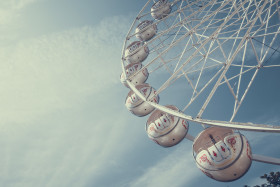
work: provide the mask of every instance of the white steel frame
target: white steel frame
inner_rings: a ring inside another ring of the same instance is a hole
[[[157,25],[164,22],[165,30],[159,31],[155,37],[143,44],[154,48],[149,52],[156,53],[156,56],[148,62],[137,72],[129,77],[124,77],[128,80],[144,69],[152,66],[156,67],[150,73],[158,70],[164,67],[171,76],[156,90],[158,95],[180,78],[185,77],[193,92],[192,97],[181,112],[174,111],[159,104],[146,100],[144,96],[136,89],[134,85],[127,81],[128,86],[134,91],[139,98],[162,111],[187,120],[204,125],[216,126],[249,131],[254,131],[276,133],[280,133],[280,126],[276,126],[260,124],[233,122],[236,115],[259,71],[263,68],[271,68],[280,67],[279,64],[266,65],[265,63],[272,51],[280,53],[278,49],[273,48],[275,41],[280,42],[280,19],[279,0],[231,0],[225,1],[217,0],[207,1],[204,6],[199,7],[200,0],[190,1],[176,0],[171,4],[178,7],[166,17],[153,23]],[[229,121],[210,120],[201,118],[204,112],[216,91],[220,86],[226,84],[234,99],[233,113]],[[149,15],[151,12],[145,12],[152,0],[149,0],[139,13],[130,28],[123,46],[122,57],[122,68],[124,73],[126,63],[124,56],[124,52],[129,40],[137,35],[133,31],[137,22]],[[215,84],[195,117],[188,115],[184,113],[211,84]],[[169,59],[164,58],[168,52],[179,45],[185,39],[186,43],[182,48],[181,54]],[[205,71],[215,68],[219,68],[211,78],[198,89],[202,75]],[[253,160],[276,164],[280,164],[280,160],[257,155],[253,155]],[[253,72],[246,88],[243,93],[240,92],[244,73]],[[246,64],[246,59],[250,50],[251,55],[256,58],[256,64]],[[230,67],[235,67],[239,68],[239,73],[228,77],[227,73]],[[198,77],[194,85],[189,76],[193,73],[197,73]],[[271,25],[270,21],[275,15],[279,16],[278,23]],[[171,35],[172,31],[178,29],[173,35],[173,39],[167,38],[164,42],[161,37]],[[213,54],[217,53],[218,50],[224,60],[213,58]],[[241,63],[236,63],[235,60],[240,53],[242,54]],[[232,46],[231,50],[226,52],[225,46],[230,42]],[[170,24],[167,19],[175,15],[174,21]],[[170,62],[175,62],[173,71],[169,66]],[[191,51],[191,55],[186,59],[184,55]],[[261,43],[261,47],[253,43],[257,42]],[[208,61],[214,62],[214,64],[207,65]],[[219,18],[219,14],[225,14],[224,17]],[[158,46],[153,44],[158,41],[160,41]],[[232,80],[237,80],[232,87]],[[189,14],[185,14],[185,10],[189,10]],[[194,69],[200,65],[201,69]],[[260,38],[263,40],[260,41],[254,38]],[[188,138],[193,141],[193,136]],[[193,9],[196,5],[197,9]]]

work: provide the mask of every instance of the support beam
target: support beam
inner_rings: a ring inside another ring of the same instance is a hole
[[[259,162],[261,162],[269,164],[280,165],[280,160],[279,158],[275,158],[266,156],[253,154],[252,156],[252,160]]]

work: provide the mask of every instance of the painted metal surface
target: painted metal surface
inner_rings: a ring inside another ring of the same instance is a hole
[[[155,2],[151,9],[151,15],[154,19],[158,19],[159,20],[167,16],[171,11],[171,4],[168,3],[168,0],[160,0],[156,2]]]
[[[165,147],[172,146],[178,144],[171,141],[169,131],[173,124],[172,119],[179,119],[186,123],[193,122],[204,127],[209,126],[214,129],[219,128],[225,129],[227,135],[219,138],[213,137],[206,148],[195,152],[199,168],[208,176],[220,181],[229,181],[239,179],[250,167],[252,160],[279,165],[280,159],[251,154],[251,149],[248,142],[244,136],[234,132],[233,130],[242,130],[275,133],[280,133],[280,127],[275,125],[255,124],[248,122],[233,122],[236,115],[258,73],[264,68],[271,68],[280,67],[280,65],[265,65],[273,45],[279,41],[280,28],[279,23],[271,22],[272,17],[279,16],[279,1],[258,0],[254,1],[241,0],[235,1],[182,1],[178,0],[170,1],[165,0],[153,1],[149,0],[137,16],[127,34],[122,54],[122,68],[125,73],[127,63],[144,62],[140,68],[134,74],[123,76],[123,83],[131,89],[138,98],[135,103],[142,101],[148,106],[156,109],[149,118],[146,127],[147,134],[153,141]],[[146,98],[145,94],[135,86],[135,82],[131,82],[132,78],[137,76],[140,72],[149,68],[150,77],[158,72],[171,74],[168,78],[158,86],[154,96],[156,96],[170,87],[178,80],[185,77],[193,94],[189,101],[181,111],[159,104]],[[223,85],[227,86],[233,98],[233,106],[232,115],[228,121],[214,120],[205,119],[202,117],[214,95]],[[196,115],[189,116],[185,111],[197,102],[204,91],[210,89]],[[200,83],[203,78],[203,73],[216,68],[216,73],[210,76],[204,84]],[[181,50],[177,56],[170,58],[170,51],[177,49],[181,45]],[[248,64],[247,55],[251,55],[256,58],[256,64]],[[244,79],[249,71],[254,73],[247,83],[243,86]],[[127,45],[130,38],[141,40],[142,44],[138,42]],[[197,139],[186,133],[185,138],[197,143]],[[231,75],[232,68],[239,68],[239,73]],[[268,43],[257,46],[255,40]],[[191,77],[194,72],[198,76],[194,82]],[[154,117],[157,110],[164,115]],[[208,65],[208,61],[213,61],[217,65]],[[151,47],[149,51],[142,48],[147,46]],[[232,50],[227,50],[228,46],[232,46]],[[215,50],[219,51],[219,55],[215,55]],[[198,64],[201,69],[194,69]],[[220,55],[220,59],[215,57]],[[149,56],[148,60],[144,61]]]
[[[149,49],[143,42],[139,41],[135,41],[128,46],[125,51],[125,59],[130,63],[137,63],[142,62],[146,59],[149,54]]]
[[[136,89],[142,97],[141,97],[132,90],[129,92],[125,102],[125,104],[128,110],[135,115],[140,117],[145,116],[151,113],[154,109],[154,107],[147,102],[145,101],[147,100],[151,102],[158,103],[159,101],[159,97],[160,96],[156,95],[156,90],[149,85],[147,84],[141,84],[136,86]],[[142,99],[145,98],[144,100]]]
[[[147,121],[146,126],[146,131],[148,135],[148,137],[158,144],[164,147],[170,147],[175,145],[182,141],[186,136],[189,128],[189,125],[187,121],[178,117],[170,115],[159,110],[155,110],[150,116]],[[176,106],[169,105],[165,107],[167,107],[173,110],[179,110]]]
[[[145,68],[142,69],[143,65],[140,63],[133,63],[135,64],[130,64],[125,67],[125,73],[123,72],[121,73],[120,80],[123,85],[129,88],[129,87],[126,82],[126,78],[127,76],[127,80],[131,82],[135,85],[137,85],[145,83],[148,78],[149,74],[147,69]],[[140,70],[142,71],[139,71]]]
[[[225,182],[232,181],[238,179],[244,175],[249,169],[251,165],[252,161],[252,155],[250,146],[246,138],[242,135],[232,130],[218,127],[210,127],[201,132],[195,140],[193,144],[194,155],[198,168],[204,172],[209,174],[207,175],[216,180]]]
[[[147,41],[154,37],[155,36],[157,32],[157,28],[156,24],[153,24],[153,22],[148,20],[146,20],[142,21],[136,28],[135,31],[136,37],[142,41]]]

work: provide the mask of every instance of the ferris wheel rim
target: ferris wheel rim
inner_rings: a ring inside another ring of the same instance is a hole
[[[267,132],[274,132],[279,133],[280,131],[280,127],[268,125],[260,124],[254,124],[250,122],[246,123],[232,122],[233,117],[231,120],[227,121],[222,121],[212,120],[202,119],[200,114],[204,112],[203,111],[199,113],[198,117],[193,117],[183,114],[185,113],[175,114],[173,113],[175,116],[183,118],[190,121],[202,124],[213,126],[218,126],[235,129],[254,131]],[[173,112],[169,111],[161,105],[147,101],[135,87],[134,85],[130,83],[128,79],[132,77],[125,77],[128,85],[130,89],[134,91],[137,96],[146,102],[153,106],[157,109],[161,110],[170,114]],[[147,2],[134,21],[127,35],[126,39],[124,43],[123,51],[123,55],[124,57],[124,52],[126,44],[129,39],[135,35],[135,33],[131,35],[131,31],[135,22],[141,18],[141,16],[139,16],[144,9],[151,0]],[[232,63],[228,65],[228,67],[232,66],[245,67],[256,69],[256,74],[255,72],[256,75],[260,66],[255,65],[253,66],[245,66]],[[261,66],[261,69],[262,68],[273,67],[280,67],[280,65],[271,65],[269,66]],[[168,16],[154,22],[153,24],[156,24],[161,21],[166,19],[171,15],[168,15]],[[125,63],[124,64],[125,59],[123,57],[122,61],[122,65],[123,71],[124,73]],[[154,40],[153,38],[152,40],[144,43],[145,47],[146,46]],[[147,68],[150,63],[154,61],[155,60],[151,61],[147,64],[143,66],[143,68]],[[224,84],[229,82],[226,80],[222,82],[221,83],[221,79],[219,84]],[[247,40],[243,36],[238,39]],[[202,35],[200,36],[209,38],[211,37]],[[198,0],[193,2],[192,3],[198,2]],[[190,31],[189,34],[192,34],[192,31]],[[266,7],[264,3],[263,8]],[[159,34],[163,36],[164,33]],[[225,69],[222,71],[226,73]],[[211,40],[204,42],[207,43]],[[222,78],[224,77],[220,76],[222,80]],[[178,2],[178,0],[174,1]],[[139,71],[135,73],[141,72]],[[178,71],[175,72],[179,72],[179,69]],[[254,24],[251,25],[254,26]],[[279,34],[279,32],[276,33]],[[268,2],[267,0],[266,3]]]
[[[236,122],[223,121],[215,120],[210,120],[199,118],[193,117],[185,114],[179,111],[175,111],[166,107],[147,100],[136,88],[131,82],[127,81],[127,83],[133,92],[143,100],[143,101],[148,103],[157,109],[163,112],[165,112],[171,115],[184,119],[188,121],[194,122],[198,124],[202,124],[205,125],[222,127],[240,130],[250,131],[263,132],[280,133],[280,126],[276,126],[261,124],[254,124],[250,122],[246,123]]]

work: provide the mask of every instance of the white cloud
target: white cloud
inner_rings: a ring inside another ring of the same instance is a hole
[[[99,178],[98,173],[104,172],[111,165],[117,162],[127,151],[132,145],[127,142],[121,141],[123,137],[130,138],[124,130],[128,124],[127,120],[116,117],[121,113],[111,115],[112,118],[97,118],[92,111],[91,113],[96,120],[91,120],[88,116],[67,111],[59,113],[62,116],[50,115],[52,119],[45,122],[40,122],[23,127],[14,128],[10,126],[1,134],[2,158],[0,162],[1,166],[1,178],[0,182],[1,186],[36,186],[43,184],[50,186],[84,186],[87,182],[93,178]],[[81,118],[87,118],[87,120],[79,119]]]
[[[96,27],[83,27],[27,40],[0,49],[0,93],[1,97],[0,122],[1,133],[0,144],[3,150],[0,162],[0,186],[39,186],[43,184],[50,186],[84,186],[92,179],[101,177],[98,173],[107,172],[107,168],[117,165],[119,161],[137,139],[136,127],[128,131],[130,124],[126,116],[131,116],[122,104],[128,90],[119,83],[120,65],[120,53],[124,35],[120,34],[128,29],[127,19],[122,17],[115,17],[103,21]]]
[[[166,157],[159,159],[157,163],[153,165],[144,172],[144,174],[128,185],[131,186],[136,187],[145,186],[160,186],[164,187],[173,186],[184,186],[185,184],[189,184],[198,176],[203,175],[196,166],[191,152],[187,152],[181,149],[177,149],[172,152]]]
[[[0,114],[1,122],[15,122],[23,120],[23,118],[32,118],[37,116],[37,114],[67,107],[73,103],[81,101],[84,97],[109,87],[113,84],[120,84],[118,79],[120,72],[120,54],[122,42],[122,37],[118,32],[122,29],[127,27],[123,24],[119,24],[119,18],[115,18],[110,21],[105,21],[97,28],[85,27],[80,29],[76,29],[21,42],[14,46],[7,48],[1,48],[0,52],[1,68],[1,78],[0,85],[1,99],[0,104],[2,105]],[[115,29],[109,28],[110,24],[115,24]]]
[[[5,10],[9,9],[7,10],[11,9],[9,10],[14,9],[21,9],[35,2],[41,1],[43,0],[7,0],[5,1],[1,1],[0,6],[1,9],[7,9]]]
[[[31,4],[42,0],[6,0],[0,2],[0,26],[7,25],[11,25],[11,23],[15,21],[15,19],[19,18],[20,16],[20,11],[27,6]]]
[[[117,179],[116,183],[121,184],[128,181],[129,186],[154,186],[159,184],[163,186],[183,186],[190,183],[198,176],[206,177],[196,167],[190,152],[187,152],[183,149],[170,149],[168,153],[163,154],[157,153],[159,160],[154,164],[144,157],[155,156],[154,149],[142,154],[146,147],[145,141],[148,141],[143,128],[146,119],[133,117],[124,107],[123,102],[128,90],[119,83],[121,49],[124,36],[129,27],[128,18],[114,17],[102,21],[98,26],[78,28],[20,41],[16,43],[0,47],[0,134],[1,157],[0,164],[0,186],[14,187],[37,186],[86,186],[93,183],[101,187],[97,181],[107,182],[109,177]],[[22,9],[36,1],[18,1],[14,8]],[[137,179],[134,174],[143,174]],[[134,158],[141,157],[141,161]],[[146,162],[142,166],[139,162]],[[136,152],[141,152],[140,157]],[[126,171],[129,176],[124,176]]]
[[[43,1],[41,0],[12,0],[11,3],[13,8],[16,9],[21,9],[33,3],[40,1]]]
[[[24,18],[24,13],[30,5],[35,4],[39,2],[45,0],[6,0],[0,2],[0,31],[1,33],[0,38],[1,44],[2,46],[7,45],[9,42],[14,41],[12,42],[17,42],[22,34],[22,33],[26,32],[21,28],[29,21],[25,19]],[[35,15],[38,16],[40,15]]]

